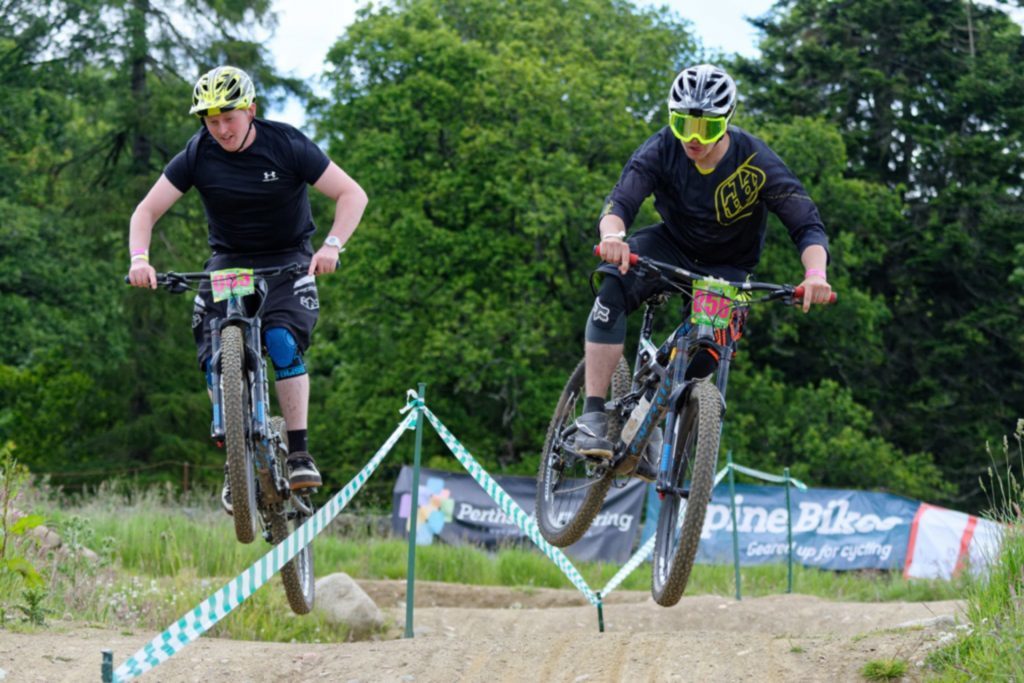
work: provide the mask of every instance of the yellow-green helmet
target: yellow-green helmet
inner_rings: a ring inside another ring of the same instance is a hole
[[[202,75],[195,84],[190,113],[201,117],[238,109],[246,109],[252,105],[255,99],[255,88],[250,76],[244,71],[234,66],[219,66]]]

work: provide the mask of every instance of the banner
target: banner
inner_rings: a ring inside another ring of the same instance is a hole
[[[494,550],[500,546],[529,544],[528,538],[469,475],[421,468],[418,500],[417,545],[430,545],[436,539],[452,545],[470,543]],[[631,479],[623,488],[611,487],[604,505],[587,532],[578,542],[564,549],[567,555],[581,561],[624,562],[629,556],[637,537],[645,488],[642,481]],[[403,466],[393,490],[392,526],[394,533],[408,537],[411,502],[412,467]],[[531,516],[535,507],[536,481],[534,477],[510,476],[495,476],[494,480]]]
[[[893,569],[902,570],[906,559],[911,526],[920,504],[916,501],[890,494],[834,489],[810,489],[806,491],[791,489],[793,560],[803,565],[830,570]],[[740,565],[755,565],[786,561],[788,551],[785,488],[780,486],[736,485],[736,524],[738,531]],[[733,560],[732,514],[730,508],[728,486],[720,485],[715,490],[706,515],[697,561],[718,564],[732,564]]]
[[[967,567],[975,573],[994,562],[997,557],[1003,530],[999,524],[963,513],[926,504],[921,504],[912,524],[904,574],[905,578],[936,578],[949,579]]]

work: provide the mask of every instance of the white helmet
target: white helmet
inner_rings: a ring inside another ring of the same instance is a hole
[[[668,98],[668,107],[670,111],[688,112],[692,110],[699,110],[703,116],[731,116],[736,106],[737,92],[735,82],[722,68],[708,64],[702,64],[683,69],[674,80]]]

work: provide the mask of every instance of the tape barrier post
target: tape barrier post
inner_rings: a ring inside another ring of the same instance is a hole
[[[414,419],[416,414],[414,410],[403,419],[396,429],[361,471],[305,523],[246,570],[176,622],[130,657],[113,672],[112,681],[116,683],[132,679],[161,664],[210,629],[248,598],[306,546],[334,519],[366,482]],[[409,412],[409,405],[401,411]]]
[[[535,522],[514,500],[486,471],[428,408],[424,406],[421,410],[446,445],[460,463],[485,491],[501,508],[504,513],[551,559],[592,605],[598,606],[600,600],[565,554],[559,549],[554,547],[543,538]]]
[[[786,480],[785,487],[785,492],[787,516],[787,559],[787,593],[791,594],[793,586],[793,551],[792,528],[791,505],[789,468],[787,466],[784,470],[784,476]]]
[[[732,462],[731,451],[727,451],[727,466],[729,482],[729,488],[730,510],[732,525],[732,539],[734,562],[734,577],[735,593],[737,601],[741,600],[741,581],[737,517],[736,513],[734,464]]]
[[[413,629],[415,566],[415,559],[419,503],[418,499],[420,474],[423,421],[420,417],[420,413],[425,395],[425,383],[418,383],[418,397],[414,400],[415,431],[414,464],[412,480],[411,503],[409,518],[409,525],[406,610],[405,638],[411,638],[415,635]]]
[[[652,535],[634,554],[612,578],[600,592],[601,596],[605,597],[621,584],[624,579],[629,575],[653,553],[657,535]],[[719,471],[713,483],[713,489],[724,479],[728,471],[728,466]],[[676,526],[677,531],[681,528],[684,517],[680,516]]]

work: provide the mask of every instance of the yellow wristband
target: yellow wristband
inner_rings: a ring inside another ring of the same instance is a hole
[[[131,261],[133,262],[137,260],[143,260],[149,263],[149,256],[146,254],[136,254],[131,256]]]

